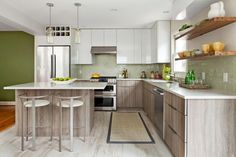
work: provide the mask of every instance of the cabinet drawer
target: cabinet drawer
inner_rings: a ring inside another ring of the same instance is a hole
[[[184,99],[174,95],[172,95],[172,100],[171,104],[174,108],[180,112],[185,115],[185,100]]]
[[[127,87],[131,86],[135,86],[137,81],[127,80],[120,80],[118,81],[117,82],[117,86],[124,86],[126,87],[129,86]]]
[[[176,133],[184,142],[185,140],[185,116],[170,105],[169,104],[165,104],[165,121]]]
[[[172,94],[168,92],[165,92],[164,95],[164,99],[165,103],[170,104],[171,104],[172,98],[171,100]]]
[[[165,131],[165,136],[164,138],[165,142],[171,151],[174,156],[177,157],[185,157],[185,144],[179,137],[173,129],[171,129],[171,127],[167,125]]]

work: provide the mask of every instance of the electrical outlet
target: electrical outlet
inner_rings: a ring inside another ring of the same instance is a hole
[[[223,73],[223,82],[226,82],[224,83],[228,82],[228,73]]]
[[[205,77],[205,72],[202,72],[202,80],[203,80],[207,79]]]

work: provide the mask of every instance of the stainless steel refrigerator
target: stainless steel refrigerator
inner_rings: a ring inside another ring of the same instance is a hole
[[[58,45],[53,46],[49,45],[51,46],[45,45],[47,46],[39,46],[37,47],[36,58],[36,81],[39,82],[46,82],[50,81],[51,78],[60,77],[69,77],[71,76],[71,72],[70,57],[71,57],[70,52],[70,46],[56,46]]]

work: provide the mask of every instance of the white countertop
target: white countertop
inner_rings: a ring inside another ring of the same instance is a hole
[[[187,89],[180,87],[179,87],[178,83],[175,83],[153,82],[150,80],[144,80],[144,81],[149,83],[164,90],[176,95],[185,99],[236,99],[236,93],[234,93],[227,91],[211,89],[203,90],[193,90]]]
[[[146,81],[160,82],[167,82],[169,81],[158,79],[153,79],[145,78],[147,79],[139,78],[117,78],[118,82],[119,80],[122,81],[143,81],[141,80]]]
[[[64,85],[59,85],[54,83],[46,82],[31,82],[33,83],[29,83],[16,85],[4,87],[4,89],[12,90],[23,89],[29,90],[40,89],[79,89],[77,90],[86,89],[92,89],[90,90],[99,89],[104,89],[107,84],[108,83],[98,82],[75,82],[70,84]]]

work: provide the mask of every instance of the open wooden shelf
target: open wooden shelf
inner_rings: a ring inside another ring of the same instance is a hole
[[[236,22],[236,17],[217,17],[210,20],[207,20],[209,19],[203,21],[198,25],[186,32],[183,32],[181,35],[181,32],[178,34],[174,36],[175,40],[182,38],[187,38],[185,39],[190,40],[205,34],[207,33],[215,30],[230,24]]]
[[[221,57],[232,56],[236,56],[236,51],[223,51],[225,52],[221,52],[223,53],[219,55],[200,55],[188,57],[181,58],[177,58],[175,59],[176,61],[181,60],[203,60],[217,57]]]

